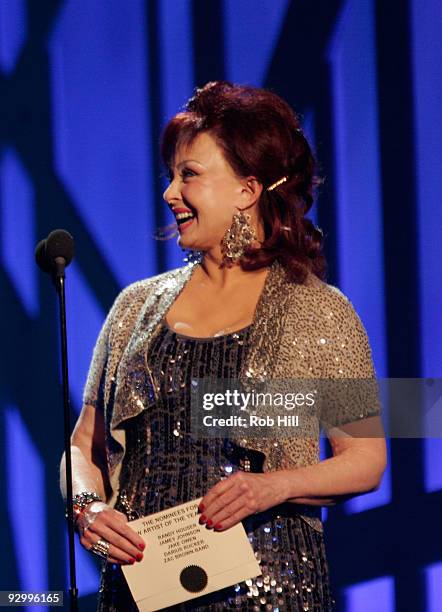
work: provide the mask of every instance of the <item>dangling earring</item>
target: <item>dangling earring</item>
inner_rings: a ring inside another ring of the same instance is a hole
[[[229,267],[236,263],[242,256],[247,247],[257,240],[255,228],[250,224],[251,216],[241,210],[234,214],[232,219],[232,223],[229,229],[225,233],[221,242],[221,249],[223,257],[223,264]]]

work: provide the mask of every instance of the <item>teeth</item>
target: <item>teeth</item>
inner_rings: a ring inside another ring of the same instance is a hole
[[[193,213],[189,212],[184,212],[186,213],[179,213],[176,215],[176,219],[178,220],[186,218],[190,217],[189,218],[194,216]]]

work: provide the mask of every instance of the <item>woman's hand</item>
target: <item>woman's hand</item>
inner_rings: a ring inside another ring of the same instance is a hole
[[[143,557],[142,551],[145,547],[144,541],[127,523],[127,517],[122,513],[113,509],[103,502],[92,502],[85,508],[76,521],[76,528],[79,534],[82,546],[89,551],[100,539],[109,543],[109,553],[106,559],[110,562],[120,564],[132,564],[136,561],[141,561]]]
[[[202,500],[199,507],[201,513],[200,522],[209,528],[213,527],[217,530],[225,530],[235,525],[248,516],[264,511],[285,501],[284,488],[277,472],[259,474],[239,471],[213,486]]]

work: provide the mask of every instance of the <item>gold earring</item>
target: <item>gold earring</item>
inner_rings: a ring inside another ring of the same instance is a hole
[[[232,219],[232,223],[229,229],[225,233],[221,242],[221,249],[223,257],[223,263],[229,267],[236,263],[242,256],[247,247],[257,240],[255,228],[250,224],[251,218],[250,214],[245,213],[241,210],[234,214]]]

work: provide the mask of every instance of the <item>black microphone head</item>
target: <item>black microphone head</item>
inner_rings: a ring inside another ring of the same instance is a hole
[[[74,256],[74,239],[66,230],[58,229],[51,232],[46,240],[46,256],[52,267],[56,258],[63,258],[65,261],[65,266],[69,265]]]
[[[37,245],[35,252],[35,259],[37,264],[40,268],[42,270],[46,273],[51,273],[52,269],[51,264],[47,256],[46,249],[47,240],[43,238]]]

